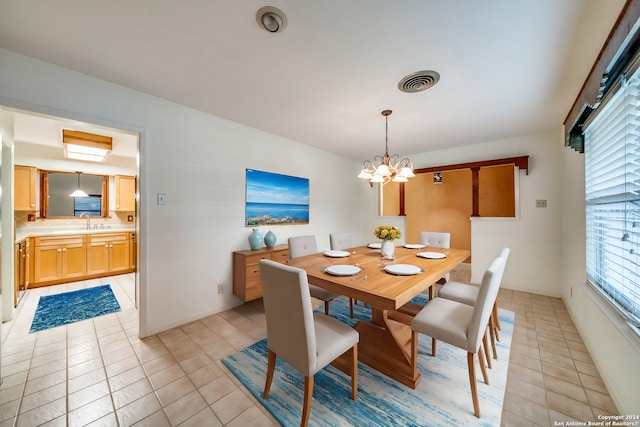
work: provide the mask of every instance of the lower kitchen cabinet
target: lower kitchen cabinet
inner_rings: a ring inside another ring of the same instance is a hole
[[[29,288],[32,278],[32,265],[31,261],[32,257],[32,252],[31,239],[27,238],[19,243],[14,243],[15,250],[14,259],[15,263],[14,270],[14,306],[17,306],[24,293],[25,290]]]
[[[129,271],[131,267],[131,261],[130,257],[131,247],[131,241],[128,233],[116,233],[110,234],[91,235],[87,236],[87,275],[122,272]]]
[[[43,236],[35,238],[34,253],[34,282],[38,283],[59,281],[59,282],[82,278],[86,275],[86,261],[85,246],[83,236]]]
[[[30,287],[36,287],[57,284],[78,280],[131,272],[135,270],[131,258],[132,244],[130,232],[117,232],[113,233],[104,233],[57,236],[39,236],[31,239],[34,243],[32,247],[31,267],[34,276],[30,279]],[[17,281],[16,293],[20,287]],[[19,271],[18,263],[16,271]]]

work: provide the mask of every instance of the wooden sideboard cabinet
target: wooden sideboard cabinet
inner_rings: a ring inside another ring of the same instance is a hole
[[[235,251],[233,254],[233,291],[236,296],[246,302],[257,299],[262,297],[262,289],[260,275],[259,261],[262,259],[270,259],[278,262],[285,263],[289,258],[288,245],[277,245],[272,248],[263,248],[255,250],[249,250]]]

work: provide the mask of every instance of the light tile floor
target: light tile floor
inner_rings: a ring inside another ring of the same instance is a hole
[[[260,300],[167,331],[142,340],[137,337],[137,312],[134,306],[134,275],[129,274],[107,278],[28,290],[18,307],[16,319],[2,324],[2,384],[0,388],[0,426],[131,426],[270,426],[278,424],[221,363],[220,359],[241,349],[266,336],[264,313]],[[499,298],[499,307],[517,312],[502,422],[506,426],[550,426],[555,421],[594,421],[598,414],[613,414],[617,411],[561,300],[502,289]],[[120,312],[32,334],[28,332],[40,295],[63,292],[110,283],[122,308]],[[470,268],[463,265],[453,272],[452,280],[469,282]]]

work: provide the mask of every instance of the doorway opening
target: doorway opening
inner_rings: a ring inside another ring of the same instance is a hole
[[[2,242],[2,252],[5,256],[8,249],[17,243],[25,252],[16,253],[14,263],[3,263],[3,321],[11,319],[22,295],[28,291],[66,283],[106,281],[121,274],[129,274],[135,283],[132,298],[139,314],[139,232],[140,226],[138,197],[140,137],[139,132],[51,115],[0,106],[7,123],[12,123],[12,131],[3,133],[12,137],[9,145],[3,144],[3,159],[11,159],[11,164],[3,163],[4,168],[10,168],[11,180],[2,182],[4,195],[11,194],[12,185],[14,190],[10,205],[3,197],[3,231],[7,221],[13,229],[13,242]],[[92,216],[88,227],[87,215],[64,215],[52,216],[42,215],[41,207],[50,200],[50,195],[42,192],[50,186],[43,181],[52,171],[78,176],[101,176],[105,185],[100,200],[105,204],[102,215]],[[108,137],[113,141],[110,154],[101,163],[66,158],[62,142],[63,128]],[[82,248],[75,250],[74,261],[59,261],[73,263],[74,268],[62,269],[61,276],[51,276],[46,269],[52,269],[51,261],[37,245],[45,246],[46,238],[51,236],[72,236],[81,242]],[[15,169],[29,169],[36,179],[23,188],[23,179],[15,175]],[[30,196],[26,192],[35,193],[34,201],[26,205],[16,202]],[[132,201],[125,206],[119,199],[124,194]],[[115,248],[109,240],[110,236],[119,240]],[[65,276],[72,269],[75,273]],[[120,189],[126,184],[126,191]]]

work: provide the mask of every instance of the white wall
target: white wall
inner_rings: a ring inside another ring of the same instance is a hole
[[[584,155],[567,148],[561,151],[562,212],[563,216],[562,228],[563,250],[562,296],[574,322],[616,405],[620,414],[640,414],[640,395],[639,391],[640,377],[640,339],[624,322],[621,315],[614,310],[586,282],[586,260],[584,168]]]
[[[471,226],[472,282],[479,283],[487,266],[503,247],[511,247],[511,254],[503,277],[503,287],[511,289],[559,297],[561,293],[560,287],[561,263],[560,200],[558,187],[559,175],[559,157],[561,131],[537,134],[493,142],[411,156],[414,162],[425,167],[529,155],[529,174],[519,171],[519,218],[473,218]],[[546,199],[548,208],[535,208],[536,199]]]
[[[12,319],[14,310],[14,299],[13,295],[15,290],[14,277],[15,256],[13,239],[9,239],[5,236],[13,236],[14,232],[13,197],[13,177],[12,173],[14,152],[13,133],[13,116],[0,110],[0,162],[2,166],[0,181],[3,189],[0,193],[0,200],[1,204],[0,211],[1,215],[0,228],[0,248],[2,252],[0,258],[0,278],[2,282],[0,289],[0,294],[3,295],[0,307],[1,316],[0,321],[4,322]]]
[[[140,282],[140,335],[145,336],[227,309],[240,303],[232,294],[232,251],[249,248],[247,238],[252,229],[244,227],[245,169],[250,168],[310,178],[310,225],[282,226],[271,228],[282,244],[292,235],[315,234],[320,249],[329,248],[328,234],[333,231],[351,231],[356,244],[371,240],[372,225],[376,223],[374,212],[374,194],[367,184],[355,178],[361,166],[358,162],[272,135],[132,90],[0,49],[0,105],[32,111],[140,133],[140,190],[138,242],[140,246],[139,278]],[[167,204],[162,206],[156,204],[156,193],[166,193]],[[217,294],[218,283],[224,284],[224,295]],[[263,234],[270,227],[260,227]]]

